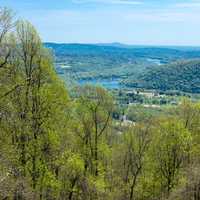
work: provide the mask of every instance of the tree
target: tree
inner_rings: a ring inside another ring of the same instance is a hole
[[[172,190],[176,185],[178,182],[178,176],[180,175],[180,171],[183,166],[184,161],[187,154],[187,151],[191,141],[191,134],[185,129],[183,124],[179,121],[175,119],[167,119],[167,120],[163,122],[162,121],[159,129],[156,133],[155,152],[155,159],[157,162],[157,168],[162,179],[161,180],[161,184],[164,189],[166,189],[167,195],[168,197]]]
[[[104,89],[98,87],[94,87],[86,86],[81,92],[80,97],[78,101],[79,106],[77,110],[80,117],[82,128],[82,133],[77,132],[79,135],[83,140],[85,144],[90,146],[90,150],[92,162],[92,166],[91,166],[93,173],[94,171],[95,176],[98,176],[98,158],[99,160],[98,151],[98,144],[102,136],[106,131],[109,126],[111,120],[113,108],[112,98],[109,95]],[[86,169],[88,168],[87,163],[85,167]]]
[[[9,47],[9,41],[7,41],[7,35],[8,35],[10,30],[14,27],[13,16],[14,16],[11,10],[7,8],[1,8],[0,6],[0,69],[2,68],[6,65],[11,54],[11,51]]]
[[[82,155],[84,162],[84,172],[86,179],[84,184],[89,186],[92,194],[97,195],[98,190],[97,188],[99,185],[98,181],[102,183],[103,178],[102,173],[104,169],[104,162],[101,158],[105,156],[104,155],[101,148],[103,144],[104,148],[107,144],[106,138],[105,137],[111,124],[112,117],[113,105],[112,99],[108,92],[101,88],[97,87],[86,86],[79,91],[79,97],[76,102],[75,119],[79,123],[74,123],[74,127],[73,129],[76,134],[78,138],[79,143],[78,145],[80,149],[80,154]],[[91,198],[97,198],[96,196]]]
[[[123,139],[120,145],[118,153],[118,157],[116,165],[117,167],[117,174],[120,174],[121,178],[123,182],[124,190],[124,199],[131,199],[129,200],[137,199],[136,195],[134,191],[138,183],[139,176],[143,173],[143,170],[145,163],[146,158],[150,144],[151,140],[151,133],[150,124],[146,126],[142,124],[138,124],[136,127],[132,126],[127,132],[126,131],[122,137]]]
[[[49,52],[43,47],[37,32],[29,22],[23,21],[19,21],[16,28],[16,32],[13,33],[15,42],[14,50],[5,70],[3,68],[3,75],[7,75],[9,85],[2,88],[4,94],[1,106],[1,128],[4,131],[1,138],[6,144],[8,149],[12,149],[11,155],[5,152],[5,154],[10,156],[4,161],[10,163],[12,158],[11,166],[7,166],[9,171],[9,178],[13,178],[16,184],[13,188],[13,197],[19,199],[27,198],[23,195],[27,194],[30,199],[41,199],[48,195],[54,196],[58,186],[56,178],[56,167],[55,162],[59,149],[59,137],[58,129],[63,130],[67,119],[67,105],[68,101],[67,92],[61,81],[57,77],[53,68],[53,60]],[[57,121],[61,121],[63,125],[59,127]],[[6,137],[6,142],[2,136]]]

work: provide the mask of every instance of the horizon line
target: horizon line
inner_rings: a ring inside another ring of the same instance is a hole
[[[200,48],[200,43],[199,45],[179,44],[137,44],[129,43],[113,42],[96,42],[92,43],[88,42],[62,42],[46,41],[42,43],[64,44],[73,44],[90,45],[117,45],[132,46],[143,46],[160,47],[189,47]]]

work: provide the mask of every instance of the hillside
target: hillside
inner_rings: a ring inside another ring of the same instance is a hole
[[[129,80],[127,80],[126,85],[141,88],[151,89],[155,89],[164,91],[169,90],[178,90],[186,92],[196,93],[200,93],[200,60],[191,60],[187,61],[181,61],[167,65],[159,66],[147,71],[146,73],[140,75],[137,80],[133,78],[134,79],[129,78]]]
[[[161,47],[157,46],[158,47],[148,46],[132,46],[115,43],[107,44],[85,44],[71,43],[67,44],[63,43],[62,44],[56,43],[44,43],[45,46],[52,49],[57,57],[57,58],[65,56],[104,56],[108,57],[112,56],[117,56],[127,58],[147,58],[145,57],[163,60],[165,62],[169,60],[170,61],[171,61],[183,58],[187,59],[188,58],[196,58],[200,57],[200,50],[198,49],[189,48],[183,47],[184,48],[178,47],[170,47],[165,46]]]
[[[55,50],[58,54],[56,68],[49,50],[43,46],[37,31],[30,22],[23,19],[14,24],[12,11],[6,8],[0,8],[0,165],[0,200],[162,200],[200,200],[200,139],[199,135],[200,125],[200,101],[187,94],[174,95],[160,94],[150,91],[137,91],[127,88],[114,89],[109,91],[97,85],[90,85],[71,87],[66,86],[61,79],[62,75],[79,72],[83,81],[84,70],[91,71],[98,77],[107,75],[112,76],[113,71],[124,79],[132,78],[132,84],[138,76],[141,81],[136,84],[166,89],[178,87],[183,90],[192,90],[199,93],[199,74],[200,60],[179,62],[169,65],[163,65],[160,60],[152,57],[137,58],[126,49],[119,49],[112,47],[105,48],[88,45],[55,46]],[[166,58],[167,52],[171,52],[171,58],[175,57],[172,52],[177,50],[151,50],[147,49],[140,52],[145,56],[145,51],[152,51],[152,56],[156,51]],[[133,55],[133,60],[121,59],[128,55]],[[135,71],[144,67],[144,69],[135,76]],[[62,74],[57,71],[59,67],[64,70]],[[189,98],[182,101],[183,96]],[[63,61],[57,62],[61,57]],[[127,72],[127,76],[121,76]]]
[[[148,68],[150,70],[154,67],[184,59],[194,59],[200,57],[200,52],[198,49],[175,47],[159,47],[137,46],[129,46],[121,44],[69,44],[45,43],[45,46],[51,49],[56,56],[56,60],[57,72],[62,75],[62,78],[67,79],[66,77],[70,76],[72,80],[78,80],[85,79],[83,80],[98,79],[110,79],[117,78],[121,82],[124,80],[132,84],[132,80],[137,78],[139,74],[144,74]],[[67,69],[64,69],[60,66],[68,66]]]

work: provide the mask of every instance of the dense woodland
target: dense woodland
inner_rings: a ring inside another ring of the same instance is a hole
[[[116,106],[115,101],[110,93],[103,88],[88,86],[77,89],[75,98],[71,98],[65,85],[56,74],[52,53],[43,46],[35,28],[28,21],[16,21],[10,9],[0,8],[0,15],[0,199],[5,200],[116,200],[200,200],[200,194],[200,110],[200,103],[193,103],[186,99],[168,114],[152,117],[140,117],[139,122],[130,126],[122,126],[112,118]]]
[[[200,60],[198,59],[193,59],[195,60],[191,60],[179,61],[175,63],[172,63],[168,65],[159,66],[147,71],[139,76],[137,80],[131,79],[126,82],[127,85],[136,87],[140,88],[155,89],[163,91],[172,90],[182,91],[186,92],[195,93],[200,93]]]
[[[151,90],[168,91],[180,91],[188,93],[200,93],[200,78],[199,74],[200,64],[200,52],[199,48],[185,47],[145,47],[129,46],[117,44],[98,44],[94,45],[88,44],[67,44],[45,43],[45,47],[49,48],[54,52],[57,69],[57,72],[68,84],[69,80],[75,81],[78,80],[96,80],[100,82],[103,80],[117,80],[119,83],[121,88],[139,88]],[[62,68],[62,66],[67,66],[66,68]]]

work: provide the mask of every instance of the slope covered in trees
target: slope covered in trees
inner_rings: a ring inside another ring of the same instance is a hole
[[[154,89],[165,91],[168,90],[175,90],[193,93],[200,93],[200,60],[190,60],[188,61],[181,61],[167,65],[157,67],[153,68],[145,73],[140,75],[136,80],[129,78],[126,83],[127,85],[141,88]]]
[[[127,58],[145,58],[145,57],[162,59],[165,60],[169,59],[170,60],[176,60],[182,58],[195,58],[199,57],[200,53],[199,49],[175,47],[159,47],[137,46],[133,46],[129,47],[125,45],[121,45],[117,46],[114,44],[68,44],[62,43],[64,44],[50,43],[44,43],[45,46],[52,49],[55,53],[55,54],[58,58],[64,56],[67,58],[67,56],[101,56],[111,56],[115,57],[115,56]]]
[[[186,47],[147,47],[131,46],[111,44],[67,44],[45,43],[44,45],[52,50],[55,54],[56,60],[55,59],[57,72],[66,82],[69,80],[85,81],[92,80],[96,81],[107,80],[111,80],[116,79],[119,83],[120,87],[133,86],[138,82],[138,87],[155,88],[164,90],[169,88],[193,92],[195,88],[188,86],[192,83],[183,80],[191,78],[199,79],[196,77],[196,72],[193,65],[197,61],[187,63],[183,61],[179,62],[181,60],[187,60],[189,59],[194,60],[200,58],[200,52],[198,48]],[[174,84],[173,79],[177,78],[178,82]],[[166,77],[172,74],[170,81]],[[166,86],[162,83],[167,81]],[[170,66],[161,66],[167,64]],[[159,74],[163,74],[162,78]]]
[[[184,100],[180,106],[174,108],[169,115],[161,117],[157,115],[151,119],[140,117],[139,123],[125,126],[119,121],[115,121],[112,117],[115,109],[115,102],[111,95],[103,88],[87,86],[76,90],[75,98],[70,98],[66,89],[55,73],[52,57],[48,50],[44,48],[34,27],[27,21],[14,22],[10,10],[0,8],[0,15],[0,199],[6,200],[132,200],[174,199],[189,200],[199,200],[199,185],[200,179],[199,172],[200,140],[199,136],[200,120],[200,104]]]

